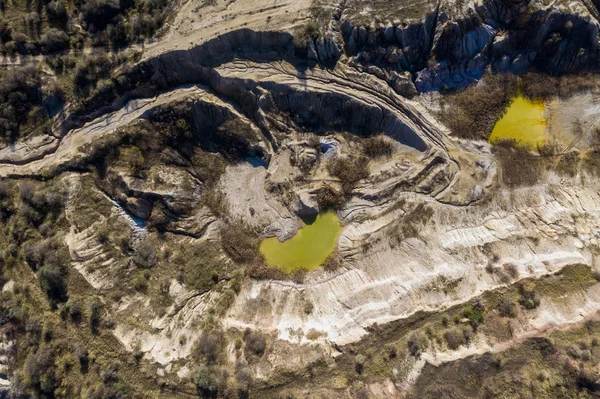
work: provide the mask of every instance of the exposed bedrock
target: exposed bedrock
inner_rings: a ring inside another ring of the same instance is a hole
[[[487,65],[491,64],[496,70],[517,73],[522,73],[533,67],[554,75],[577,72],[597,68],[599,60],[598,22],[588,16],[574,15],[556,8],[538,9],[526,2],[487,1],[471,9],[462,19],[450,20],[443,7],[427,16],[424,21],[403,27],[389,23],[385,26],[353,26],[350,21],[345,21],[342,29],[350,64],[368,72],[374,66],[389,71],[414,73],[416,88],[421,92],[468,85],[480,78]]]
[[[436,311],[467,300],[485,291],[509,284],[526,277],[536,277],[557,272],[566,265],[578,263],[592,265],[593,259],[586,247],[596,243],[598,195],[594,189],[585,190],[575,187],[540,187],[501,192],[493,203],[478,207],[455,207],[429,201],[424,202],[434,210],[433,222],[420,230],[419,236],[396,243],[390,233],[395,221],[403,220],[404,211],[397,210],[372,218],[351,217],[338,242],[338,251],[347,261],[348,267],[334,272],[313,274],[305,284],[271,281],[254,281],[242,290],[229,314],[228,324],[255,326],[268,331],[276,331],[281,338],[295,340],[290,332],[300,328],[306,331],[313,328],[327,334],[327,339],[340,344],[351,342],[362,336],[370,325],[408,317],[419,310]],[[314,309],[309,316],[301,311],[304,298],[312,298]],[[415,194],[406,194],[406,201],[422,202],[425,198]],[[366,253],[360,248],[368,243],[371,249]],[[361,205],[367,209],[373,205],[365,201]],[[506,275],[508,269],[517,270],[510,276]],[[255,303],[270,304],[258,307]]]

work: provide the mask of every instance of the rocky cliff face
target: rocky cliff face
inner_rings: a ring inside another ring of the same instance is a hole
[[[399,72],[407,71],[415,76],[414,82],[419,92],[424,92],[469,85],[479,79],[488,65],[501,72],[523,73],[532,67],[548,73],[558,75],[598,68],[599,57],[598,34],[598,22],[592,18],[571,14],[567,11],[552,7],[546,8],[525,2],[486,1],[475,6],[458,19],[450,19],[443,5],[420,22],[404,27],[391,24],[379,27],[367,26],[353,26],[350,21],[345,21],[342,30],[350,63],[365,70],[375,65],[385,70]]]

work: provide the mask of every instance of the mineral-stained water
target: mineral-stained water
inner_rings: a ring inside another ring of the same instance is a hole
[[[267,264],[282,269],[285,273],[290,273],[300,269],[313,270],[319,267],[335,249],[338,237],[342,230],[336,213],[332,211],[325,211],[316,216],[316,219],[310,224],[305,223],[295,236],[281,243],[276,237],[265,238],[260,245],[260,250],[264,257]]]
[[[537,101],[531,101],[520,94],[513,99],[505,114],[496,124],[489,138],[491,143],[506,139],[514,139],[521,145],[528,147],[532,150],[536,150],[537,146],[545,143],[546,121],[543,114],[544,110],[543,102]]]

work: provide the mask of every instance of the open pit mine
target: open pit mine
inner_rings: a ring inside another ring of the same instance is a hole
[[[527,398],[600,398],[600,148],[600,2],[593,0],[442,0],[438,1],[390,0],[146,0],[141,2],[102,0],[0,0],[0,398],[404,398],[408,399]]]

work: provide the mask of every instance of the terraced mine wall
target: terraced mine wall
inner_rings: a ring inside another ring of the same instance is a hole
[[[112,79],[112,84],[84,104],[81,108],[63,116],[61,131],[67,132],[105,113],[122,107],[129,99],[154,96],[158,93],[188,83],[206,83],[217,91],[224,86],[213,72],[213,68],[235,60],[262,62],[286,61],[297,68],[299,76],[307,68],[317,65],[333,69],[338,62],[345,62],[359,70],[370,73],[385,81],[401,95],[411,96],[417,93],[461,87],[476,82],[490,64],[495,71],[519,74],[533,68],[556,75],[596,69],[599,63],[598,23],[589,18],[563,13],[554,8],[535,10],[526,2],[487,1],[456,21],[450,20],[444,10],[439,8],[419,22],[402,27],[389,24],[384,27],[355,25],[340,12],[324,37],[307,41],[306,47],[299,48],[292,35],[284,32],[260,32],[244,29],[229,32],[198,46],[185,50],[172,51],[139,63],[121,75]],[[229,94],[246,112],[256,110],[255,96],[243,88],[235,89],[228,83]]]

